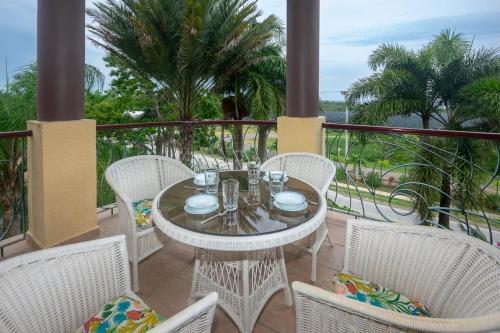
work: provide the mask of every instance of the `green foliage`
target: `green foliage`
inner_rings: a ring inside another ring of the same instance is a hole
[[[500,204],[500,195],[496,194],[489,194],[485,200],[484,204],[486,208],[494,210],[499,210]]]
[[[26,122],[36,118],[36,92],[37,70],[36,62],[24,67],[14,75],[12,83],[4,90],[0,92],[0,131],[7,131],[22,130],[26,128]],[[85,88],[88,95],[99,94],[102,89],[104,79],[104,75],[95,67],[90,65],[85,65]]]
[[[96,3],[95,8],[87,11],[93,22],[88,28],[93,35],[92,41],[107,50],[134,73],[138,73],[149,81],[157,83],[166,99],[172,106],[179,120],[191,120],[204,91],[220,84],[220,78],[233,77],[243,70],[260,62],[267,56],[267,50],[274,36],[273,30],[279,23],[274,15],[258,21],[260,13],[255,2],[248,0],[187,1],[177,0],[140,2],[133,0],[124,0],[123,2],[105,1]]]
[[[365,183],[371,188],[377,188],[381,186],[382,184],[382,179],[380,175],[376,172],[369,172],[365,177]]]
[[[346,109],[346,104],[345,102],[337,101],[332,101],[320,100],[320,111],[325,112],[344,112]]]
[[[198,119],[204,120],[217,119],[221,119],[223,116],[221,101],[220,96],[210,92],[206,92],[200,96],[200,100],[194,111],[195,117]]]
[[[30,64],[14,75],[12,84],[9,85],[4,91],[0,91],[0,131],[7,131],[22,130],[26,128],[26,122],[36,118],[36,64]]]
[[[398,178],[398,183],[400,184],[404,184],[410,181],[411,180],[407,175],[403,175]]]
[[[241,81],[251,83],[246,90],[247,99],[254,92],[252,107],[258,115],[268,107],[272,112],[284,107],[284,103],[275,103],[276,88],[268,79],[269,73],[275,73],[277,67],[282,73],[284,66],[273,61],[272,53],[277,51],[274,43],[282,26],[278,19],[272,15],[261,19],[261,14],[254,0],[153,0],[147,1],[125,0],[119,2],[109,0],[95,3],[95,8],[88,9],[87,13],[92,19],[92,23],[87,27],[93,36],[91,40],[117,58],[136,78],[141,77],[155,83],[157,93],[177,120],[193,120],[206,92],[212,90],[219,92],[225,91],[230,82],[235,82],[235,78],[249,78]],[[191,161],[193,133],[187,130],[181,137],[181,159],[185,164]],[[158,107],[155,112],[160,115]]]
[[[383,124],[391,117],[396,115],[403,116],[418,115],[422,120],[423,127],[428,128],[431,117],[440,122],[445,129],[463,130],[477,128],[485,130],[498,130],[498,102],[500,98],[500,62],[499,49],[473,48],[473,43],[465,39],[463,35],[449,30],[444,30],[420,50],[414,51],[397,44],[382,44],[370,55],[369,64],[374,73],[368,77],[357,80],[349,90],[348,103],[359,107],[359,111],[354,118],[355,122],[379,125]],[[450,160],[440,158],[442,153],[428,149],[420,149],[415,166],[411,171],[411,178],[420,184],[416,190],[417,210],[423,220],[432,218],[428,210],[439,199],[443,209],[449,208],[450,195],[454,197],[461,209],[477,210],[479,199],[483,196],[481,186],[485,182],[484,174],[474,169],[475,165],[483,165],[490,162],[491,147],[482,148],[470,140],[453,141],[448,139],[420,138],[423,142],[450,152],[456,151],[456,156]],[[449,217],[445,212],[440,214],[440,223],[448,224]],[[452,188],[450,178],[459,185]]]

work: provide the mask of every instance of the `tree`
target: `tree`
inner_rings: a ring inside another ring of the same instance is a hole
[[[279,116],[285,113],[286,69],[286,62],[283,52],[283,43],[281,39],[283,29],[282,24],[276,21],[267,29],[273,32],[273,41],[263,48],[256,62],[242,68],[231,76],[221,73],[217,76],[215,89],[225,96],[223,102],[224,118],[239,120],[247,116],[259,120],[265,120]],[[243,132],[240,126],[235,126],[234,147],[235,167],[239,169],[244,149]],[[269,128],[259,125],[257,157],[262,161],[266,159],[267,139]]]
[[[25,130],[28,121],[36,118],[36,93],[37,71],[36,62],[26,66],[14,75],[12,83],[7,85],[5,90],[0,90],[0,132],[6,131]],[[21,177],[19,175],[24,173],[24,154],[25,146],[22,140],[18,139],[6,139],[0,141],[0,186],[0,214],[4,213],[0,218],[7,223],[14,223],[19,209],[16,205],[22,204],[21,195],[24,186],[20,181]],[[89,65],[85,65],[85,90],[89,93],[93,91],[102,90],[104,82],[104,76],[96,67]],[[4,237],[2,226],[0,224],[0,239]]]
[[[88,27],[93,36],[91,40],[122,60],[133,71],[159,85],[178,120],[191,121],[195,116],[194,111],[202,95],[213,87],[215,76],[223,71],[230,76],[249,63],[255,62],[261,50],[272,37],[272,33],[266,30],[270,22],[277,20],[274,16],[270,16],[259,22],[260,13],[254,0],[124,0],[119,2],[115,0],[108,0],[94,4],[97,8],[86,11],[93,21]],[[181,161],[190,164],[192,155],[193,129],[189,126],[180,128]]]
[[[498,100],[498,75],[500,71],[499,49],[474,48],[473,43],[465,39],[462,35],[446,29],[420,50],[414,51],[396,44],[383,44],[370,55],[369,64],[375,73],[354,83],[349,91],[348,102],[352,105],[358,105],[360,109],[354,121],[375,124],[383,124],[392,116],[398,115],[405,116],[416,114],[422,119],[422,128],[429,128],[429,120],[434,117],[445,129],[464,130],[470,129],[470,121],[482,119],[484,124],[494,125],[489,112],[478,108],[493,100]],[[451,198],[453,194],[451,190],[452,180],[467,186],[464,192],[475,193],[481,186],[481,179],[473,177],[472,163],[463,163],[461,171],[456,173],[457,167],[432,155],[432,151],[424,149],[418,154],[422,158],[416,162],[420,165],[413,170],[413,178],[417,182],[431,186],[418,186],[417,206],[421,216],[426,216],[427,203],[436,200],[435,193],[431,194],[430,187],[439,188],[439,224],[448,227],[449,223]],[[447,139],[434,139],[423,137],[424,143],[455,150],[460,154],[455,161],[468,161],[473,156],[480,157],[473,142],[464,139],[457,143]],[[473,208],[477,203],[468,194],[469,200],[463,204]],[[488,89],[496,91],[496,95],[491,93]],[[494,130],[493,125],[488,130]]]

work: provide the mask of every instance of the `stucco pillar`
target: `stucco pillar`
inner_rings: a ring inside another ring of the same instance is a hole
[[[286,116],[278,118],[278,153],[295,152],[309,152],[323,154],[325,145],[322,125],[325,120],[324,116],[319,118],[319,64],[320,0],[287,0],[287,71]]]
[[[94,120],[74,120],[76,121],[52,122],[30,121],[27,127],[33,131],[33,135],[28,140],[28,209],[29,229],[28,234],[31,239],[38,247],[43,248],[54,246],[81,235],[97,230],[96,217],[96,124]]]
[[[34,132],[28,140],[28,203],[29,237],[38,247],[45,248],[60,244],[78,236],[97,230],[96,219],[96,124],[94,120],[84,120],[84,92],[85,26],[85,0],[38,0],[37,33],[37,121],[28,121],[28,128]]]
[[[322,127],[322,124],[326,121],[324,116],[303,118],[301,117],[290,117],[284,116],[278,118],[277,124],[278,140],[278,153],[299,152],[308,152],[323,155],[325,154],[325,131]]]

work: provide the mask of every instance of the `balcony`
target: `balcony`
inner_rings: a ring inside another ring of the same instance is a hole
[[[346,220],[354,218],[368,219],[388,223],[423,224],[421,228],[448,228],[495,245],[500,241],[500,210],[494,196],[500,181],[498,174],[498,146],[499,138],[497,134],[374,127],[325,123],[323,136],[326,157],[335,162],[337,172],[328,192],[328,210],[326,224],[334,246],[326,239],[318,253],[317,280],[311,284],[331,291],[332,277],[342,270],[346,237]],[[221,170],[245,169],[250,155],[259,158],[262,162],[277,154],[279,139],[275,121],[214,121],[97,125],[97,199],[96,210],[98,230],[64,242],[73,243],[120,234],[118,212],[114,194],[104,178],[104,171],[113,163],[127,157],[141,155],[162,155],[180,159],[182,147],[181,127],[193,129],[194,139],[188,164],[196,173],[214,165]],[[163,249],[139,263],[140,296],[149,305],[168,318],[183,309],[189,296],[195,257],[193,247],[171,239]],[[27,215],[25,178],[30,171],[26,169],[26,140],[33,133],[26,131],[17,133],[2,133],[2,144],[10,149],[9,159],[2,164],[10,174],[10,190],[4,192],[12,204],[4,210],[2,249],[4,259],[35,250],[26,239]],[[270,300],[256,323],[254,332],[290,332],[295,330],[295,310],[284,305],[282,293],[277,293]],[[308,268],[312,258],[291,244],[284,249],[289,281],[311,283]],[[440,206],[443,190],[432,183],[419,182],[417,178],[421,170],[444,174],[450,178],[450,201],[448,207]],[[445,150],[444,146],[454,148],[463,141],[480,145],[490,153],[488,158],[462,160],[455,150]],[[213,332],[232,332],[238,330],[232,320],[220,309],[216,311],[213,327]],[[471,170],[480,181],[473,189],[465,176],[460,179],[461,171]],[[434,195],[421,189],[426,186],[434,190]],[[443,216],[447,216],[448,226],[441,224]],[[440,142],[442,146],[433,146],[431,142]],[[235,138],[235,133],[242,133],[240,138]],[[421,210],[424,203],[427,210]],[[444,173],[444,164],[448,171]],[[265,138],[258,137],[264,133]]]
[[[105,330],[111,325],[133,325],[147,317],[154,332],[388,332],[498,332],[500,328],[500,134],[475,132],[385,127],[328,123],[319,113],[319,0],[288,0],[286,79],[280,72],[279,84],[280,108],[287,115],[260,121],[240,114],[236,101],[243,89],[231,73],[217,90],[222,104],[234,85],[234,120],[195,120],[193,97],[215,89],[213,68],[200,61],[228,49],[232,65],[216,69],[218,73],[237,66],[248,54],[231,50],[232,43],[241,40],[241,24],[233,25],[238,34],[211,47],[199,42],[198,52],[186,52],[186,45],[197,44],[203,6],[193,1],[187,7],[189,26],[181,22],[180,51],[166,52],[180,59],[175,67],[164,55],[166,39],[177,34],[166,30],[165,20],[156,21],[157,11],[168,17],[178,15],[177,8],[161,1],[127,2],[138,7],[130,10],[108,1],[128,18],[116,20],[124,36],[135,28],[139,33],[126,46],[134,61],[148,66],[150,83],[157,82],[167,108],[177,109],[165,119],[181,119],[175,121],[96,125],[95,120],[84,119],[85,1],[39,0],[36,120],[28,121],[27,130],[0,134],[0,332],[72,332],[82,324],[84,330]],[[90,27],[96,35],[111,41],[105,49],[116,54],[116,34]],[[422,113],[422,123],[429,125],[429,111],[418,104],[409,111]],[[97,21],[114,14],[101,5],[101,13],[89,11]],[[443,101],[431,102],[432,115],[441,116]],[[261,169],[252,185],[247,170],[259,164]],[[213,17],[225,22],[236,15],[231,11]],[[188,199],[202,196],[204,203],[189,207]],[[153,20],[149,27],[135,20],[142,15]],[[427,80],[419,88],[427,104]],[[220,30],[214,20],[209,20],[209,32]],[[252,13],[243,25],[255,26]],[[158,63],[166,64],[168,75],[156,67]],[[144,309],[141,300],[160,315]],[[191,66],[191,55],[201,67]],[[251,3],[241,11],[253,11]],[[145,54],[158,57],[144,60]],[[181,88],[172,86],[183,80]],[[173,95],[178,105],[170,104]]]

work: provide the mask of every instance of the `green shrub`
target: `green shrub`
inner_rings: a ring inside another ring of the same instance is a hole
[[[365,180],[366,184],[371,187],[374,188],[380,187],[382,184],[382,180],[379,174],[375,172],[371,172],[366,175]]]
[[[407,175],[403,175],[399,177],[398,180],[399,184],[404,184],[408,182],[410,180],[408,176]]]
[[[486,199],[485,202],[485,204],[486,208],[494,210],[500,210],[500,195],[496,194],[489,194]]]

